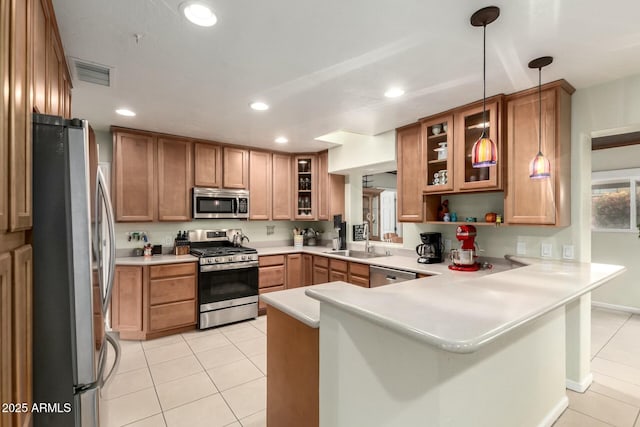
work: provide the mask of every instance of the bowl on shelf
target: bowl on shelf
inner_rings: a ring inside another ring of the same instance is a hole
[[[439,124],[432,126],[432,131],[433,135],[437,135],[441,133],[442,129],[441,125]]]

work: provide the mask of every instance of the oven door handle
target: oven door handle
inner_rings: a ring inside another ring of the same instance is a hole
[[[254,268],[258,268],[258,261],[254,261],[248,262],[242,261],[244,262],[222,264],[218,264],[200,265],[200,272],[211,272],[229,270],[234,270]]]
[[[239,210],[240,202],[240,198],[238,197],[236,197],[235,200],[234,216],[236,216],[236,217],[240,214]]]

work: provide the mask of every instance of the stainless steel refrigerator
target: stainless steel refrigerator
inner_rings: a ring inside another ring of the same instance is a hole
[[[52,427],[99,426],[99,391],[116,368],[119,357],[119,347],[115,337],[103,332],[114,278],[115,249],[113,216],[109,197],[102,174],[97,170],[91,171],[89,164],[88,122],[76,119],[66,120],[61,117],[33,114],[33,225],[32,238],[34,254],[33,273],[33,402],[53,404],[43,411],[33,413],[34,425]],[[96,187],[90,188],[90,176],[96,173]],[[113,351],[116,357],[108,358],[107,351]]]

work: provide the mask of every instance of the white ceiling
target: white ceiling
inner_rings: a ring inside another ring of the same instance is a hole
[[[179,0],[53,0],[65,51],[70,56],[114,67],[114,85],[108,88],[73,80],[73,115],[88,119],[97,130],[116,125],[287,151],[315,151],[330,146],[313,138],[338,130],[373,135],[462,104],[482,98],[482,29],[469,25],[471,13],[491,3],[471,0],[328,0],[320,1],[280,0],[210,0],[218,17],[218,24],[210,28],[195,27],[179,14]],[[501,9],[500,19],[487,27],[487,94],[508,93],[537,85],[537,72],[526,67],[530,59],[545,55],[554,56],[554,63],[543,70],[543,82],[565,78],[578,89],[640,72],[640,2],[636,0],[605,2],[598,0],[503,0],[492,3]],[[382,95],[392,84],[405,87],[406,95],[390,101]],[[272,105],[267,112],[252,111],[247,105],[258,98]],[[125,106],[138,112],[135,118],[118,117],[113,110]],[[277,135],[286,135],[291,141],[284,146],[273,142]],[[135,34],[143,35],[137,44]]]

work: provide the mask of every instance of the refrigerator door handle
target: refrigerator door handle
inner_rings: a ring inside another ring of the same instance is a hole
[[[121,350],[117,339],[110,334],[105,331],[105,338],[108,343],[114,348],[115,353],[115,357],[113,365],[110,370],[106,377],[104,376],[104,372],[101,373],[100,381],[100,387],[102,387],[107,384],[107,383],[115,372],[119,364],[121,356]]]
[[[98,174],[97,181],[99,190],[97,196],[102,198],[104,202],[109,236],[109,263],[107,273],[107,279],[106,288],[103,301],[103,312],[105,315],[109,307],[115,276],[115,248],[116,244],[115,239],[115,228],[113,215],[113,211],[108,192],[106,188],[102,172],[98,168]]]

